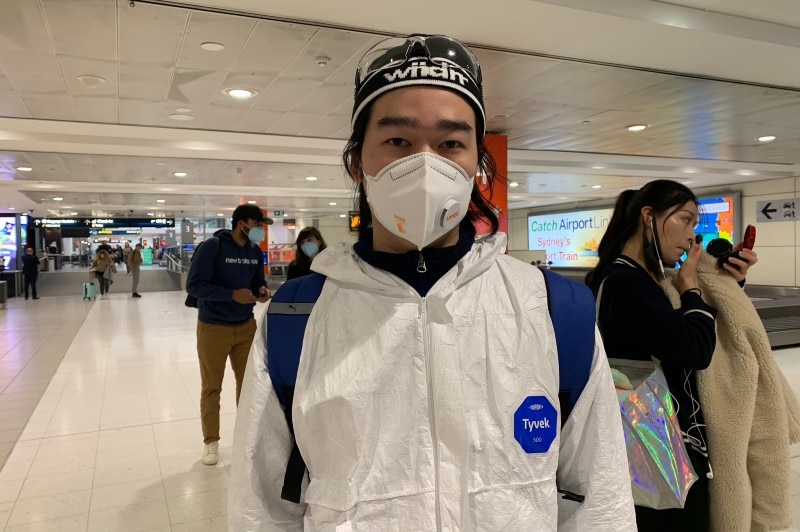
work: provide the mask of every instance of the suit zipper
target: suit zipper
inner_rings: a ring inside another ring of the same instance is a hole
[[[431,433],[434,455],[435,506],[436,522],[436,530],[441,532],[440,497],[439,461],[438,440],[436,426],[436,417],[434,403],[435,399],[430,348],[428,344],[427,319],[427,302],[425,297],[421,297],[420,316],[422,324],[423,340],[423,350],[426,372],[426,377]]]

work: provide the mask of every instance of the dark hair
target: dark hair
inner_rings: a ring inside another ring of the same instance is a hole
[[[359,115],[353,126],[353,130],[343,152],[342,161],[348,175],[354,180],[357,174],[363,176],[361,152],[374,101],[373,100]],[[499,228],[498,209],[487,200],[478,189],[478,179],[484,179],[476,176],[476,181],[471,194],[470,206],[462,224],[472,225],[479,220],[483,220],[491,226],[491,234],[495,234]],[[476,131],[478,143],[478,175],[486,178],[490,200],[495,179],[505,179],[505,176],[499,176],[495,160],[485,143],[485,137]],[[357,188],[354,200],[354,205],[360,216],[359,232],[360,236],[372,226],[371,212],[367,200],[363,182],[360,182]]]
[[[599,260],[597,265],[586,275],[585,282],[596,292],[603,277],[603,271],[620,255],[625,244],[637,231],[642,208],[649,206],[653,209],[653,214],[657,215],[671,210],[671,215],[689,202],[698,203],[698,199],[690,189],[680,183],[669,180],[655,180],[638,190],[626,190],[618,196],[611,219],[605,233],[600,242],[598,249]],[[655,274],[659,272],[658,260],[655,248],[656,243],[651,243],[644,232],[642,236],[645,259],[648,270]]]
[[[265,219],[263,212],[257,205],[249,204],[244,204],[237,206],[232,215],[232,228],[236,228],[238,221],[245,221],[251,219],[257,222],[263,222]]]
[[[327,246],[319,230],[315,227],[306,227],[299,232],[295,242],[296,246],[296,252],[295,259],[291,262],[295,264],[303,271],[309,270],[311,265],[311,258],[307,256],[301,247],[302,241],[310,237],[316,238],[319,242],[319,251],[325,250]]]

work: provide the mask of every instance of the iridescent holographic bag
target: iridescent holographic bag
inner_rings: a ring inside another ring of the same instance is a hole
[[[609,359],[612,368],[628,377],[632,389],[624,390],[617,387],[634,501],[636,505],[657,509],[683,508],[689,490],[697,478],[683,441],[676,410],[660,365],[651,361],[639,361],[623,359]]]

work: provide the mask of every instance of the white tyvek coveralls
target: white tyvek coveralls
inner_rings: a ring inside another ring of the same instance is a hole
[[[293,417],[298,445],[311,474],[300,505],[279,499],[291,443],[285,418],[265,368],[265,321],[251,351],[237,415],[229,492],[228,525],[233,532],[258,531],[532,531],[575,530],[592,532],[636,530],[618,403],[599,334],[590,379],[564,427],[545,454],[526,454],[514,437],[513,414],[528,396],[545,395],[558,410],[558,360],[543,277],[537,268],[502,254],[506,235],[498,234],[480,242],[422,298],[403,281],[362,261],[347,244],[330,247],[314,260],[313,269],[329,277],[307,325],[294,396]],[[587,496],[582,504],[561,499],[556,490],[556,477],[561,488]]]

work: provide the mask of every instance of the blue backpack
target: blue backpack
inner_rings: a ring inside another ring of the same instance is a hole
[[[594,352],[595,318],[595,304],[593,295],[587,286],[567,279],[548,270],[543,270],[548,296],[548,307],[555,332],[559,362],[559,401],[562,418],[562,428],[589,379]],[[294,434],[292,416],[292,402],[304,335],[309,316],[322,290],[326,277],[316,272],[284,283],[275,293],[267,311],[267,366],[272,383],[284,411],[290,433]],[[288,461],[281,496],[284,500],[299,503],[302,483],[307,468],[295,442]],[[565,499],[583,502],[584,496],[559,489]]]

